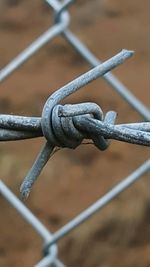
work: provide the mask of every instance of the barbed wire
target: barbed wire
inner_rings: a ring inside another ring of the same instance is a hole
[[[31,169],[28,173],[23,182],[20,189],[23,200],[27,198],[34,183],[56,148],[63,148],[65,147],[73,149],[82,144],[84,139],[90,139],[95,146],[102,151],[107,149],[112,139],[139,145],[150,146],[150,110],[127,89],[110,71],[111,70],[121,64],[127,59],[132,56],[133,51],[123,50],[119,53],[103,63],[91,53],[85,45],[68,29],[70,22],[70,17],[67,9],[73,1],[69,0],[62,2],[55,0],[46,0],[47,4],[53,8],[54,12],[54,25],[51,27],[0,71],[0,82],[4,81],[8,76],[47,43],[55,37],[61,34],[73,47],[93,68],[56,91],[49,97],[44,106],[41,117],[30,117],[0,114],[0,141],[12,141],[40,137],[44,137],[46,141]],[[107,204],[114,198],[138,179],[150,170],[150,160],[148,160],[131,174],[113,188],[96,202],[52,235],[46,228],[16,196],[0,180],[0,192],[18,211],[33,227],[43,239],[44,243],[43,255],[43,259],[34,266],[38,267],[44,267],[48,266],[61,267],[65,267],[62,262],[57,259],[57,254],[58,250],[56,242],[82,223]],[[104,78],[116,92],[120,94],[138,113],[142,115],[147,122],[141,122],[121,124],[116,124],[116,119],[117,115],[115,111],[109,111],[104,115],[100,107],[95,103],[81,103],[72,105],[68,104],[62,105],[59,102],[68,96],[99,77]]]
[[[55,11],[54,18],[54,26],[52,26],[23,51],[9,63],[0,71],[0,81],[3,81],[18,68],[23,64],[40,49],[54,38],[61,34],[66,40],[86,61],[90,66],[94,67],[102,63],[86,46],[85,44],[81,42],[78,37],[69,30],[70,21],[70,17],[68,11],[67,13],[67,8],[75,1],[71,0],[65,0],[64,2],[57,0],[45,0],[51,8]],[[134,96],[128,88],[124,85],[110,72],[105,75],[103,75],[103,79],[120,95],[121,95],[124,100],[128,103],[140,114],[148,121],[150,121],[150,110],[138,99]]]
[[[0,127],[7,127],[7,129],[0,129],[0,133],[1,140],[10,140],[35,137],[43,135],[47,141],[46,143],[26,177],[21,187],[21,194],[24,200],[28,197],[32,186],[50,157],[52,152],[55,147],[62,147],[75,148],[82,143],[84,138],[92,139],[95,146],[104,151],[109,146],[108,138],[140,145],[150,146],[150,124],[149,122],[133,124],[124,124],[115,126],[116,112],[112,111],[108,111],[104,119],[103,113],[100,107],[94,103],[82,103],[74,105],[58,105],[61,100],[80,89],[80,88],[124,62],[128,58],[134,53],[132,51],[122,50],[122,51],[110,59],[91,70],[87,72],[61,88],[51,95],[46,102],[45,106],[44,106],[41,119],[37,117],[37,124],[36,122],[36,118],[19,118],[12,115],[10,117],[7,115],[8,120],[6,124],[6,116],[0,118]],[[22,126],[24,119],[27,124],[23,131]],[[33,130],[33,124],[35,132],[31,132],[31,126]],[[30,125],[31,136],[28,131]]]

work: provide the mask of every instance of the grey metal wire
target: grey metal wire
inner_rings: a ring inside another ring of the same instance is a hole
[[[65,267],[65,266],[62,262],[57,259],[57,258],[53,260],[51,254],[48,254],[48,255],[44,257],[41,261],[37,263],[34,267],[48,267],[52,265],[50,264],[54,264],[51,266],[58,267]]]
[[[65,12],[64,11],[62,15],[59,8],[59,10],[60,18],[58,23],[57,23],[45,32],[39,37],[28,47],[16,57],[6,66],[0,71],[0,80],[1,82],[5,80],[9,75],[19,67],[32,56],[41,48],[55,37],[59,35],[69,24],[69,15]],[[63,8],[64,10],[64,5]]]
[[[130,143],[150,146],[150,122],[118,124],[115,123],[116,117],[116,112],[112,111],[107,112],[105,117],[100,107],[93,103],[84,103],[73,105],[60,105],[59,102],[70,94],[76,91],[93,80],[101,76],[109,83],[114,90],[118,93],[137,111],[148,121],[150,121],[150,110],[139,100],[112,74],[109,71],[120,64],[126,59],[132,55],[131,51],[123,51],[106,62],[102,63],[68,28],[70,19],[67,9],[73,0],[57,1],[59,0],[45,0],[53,9],[55,13],[54,26],[51,27],[0,71],[0,82],[4,81],[8,76],[48,42],[57,36],[61,34],[86,61],[94,68],[58,90],[51,96],[47,100],[42,113],[42,117],[26,117],[0,114],[0,141],[19,140],[44,136],[47,141],[25,179],[22,185],[21,189],[23,197],[27,197],[33,184],[50,157],[55,146],[74,148],[82,143],[83,138],[90,138],[98,149],[105,150],[110,144],[109,138]],[[150,170],[150,159],[146,162],[107,193],[92,205],[52,235],[47,229],[13,193],[0,180],[0,192],[8,201],[25,219],[38,233],[42,238],[44,242],[44,254],[43,259],[34,267],[46,267],[50,266],[59,267],[65,267],[64,264],[57,259],[57,254],[58,250],[55,243],[81,224],[102,208],[126,189],[143,175]]]
[[[128,88],[119,81],[119,79],[110,72],[103,76],[103,78],[112,88],[113,89],[134,109],[140,114],[148,121],[150,121],[150,109],[143,104],[138,98],[134,96]],[[71,32],[72,31],[67,30],[64,32],[64,36],[82,57],[93,67],[98,65],[102,62],[100,60],[96,58],[86,46]]]
[[[1,115],[0,118],[0,140],[4,141],[30,138],[44,135],[47,141],[38,156],[35,162],[25,178],[21,188],[21,194],[24,199],[27,198],[34,183],[49,159],[53,150],[56,146],[61,147],[75,148],[82,143],[83,138],[91,138],[96,147],[102,150],[106,149],[110,143],[107,139],[113,139],[141,145],[150,146],[150,122],[133,125],[133,129],[131,124],[126,127],[125,124],[120,126],[114,125],[116,117],[116,113],[113,111],[109,111],[103,120],[103,114],[101,109],[95,103],[85,103],[73,105],[63,105],[65,106],[58,105],[60,101],[89,83],[122,63],[127,59],[132,56],[133,52],[132,51],[122,50],[122,51],[110,59],[80,76],[58,90],[49,97],[44,106],[41,119],[39,118],[31,118],[15,116]]]
[[[49,97],[45,104],[44,108],[43,108],[41,124],[43,134],[46,138],[47,142],[41,151],[31,169],[24,180],[23,184],[21,186],[21,193],[23,198],[26,199],[30,192],[31,188],[47,162],[55,146],[64,147],[75,148],[82,142],[83,138],[90,137],[93,139],[95,145],[100,149],[102,145],[105,150],[104,140],[98,137],[113,138],[120,140],[137,144],[147,145],[150,146],[150,134],[147,132],[137,130],[133,130],[125,127],[115,129],[115,126],[112,125],[105,122],[101,123],[95,123],[99,121],[82,115],[86,112],[81,109],[81,116],[76,116],[79,111],[79,107],[77,106],[73,117],[66,121],[67,117],[62,121],[59,117],[59,109],[58,102],[62,100],[69,95],[82,87],[98,77],[104,74],[111,69],[120,64],[126,59],[132,55],[132,52],[124,50],[118,54],[107,61],[84,74],[80,76],[74,80],[58,90]],[[86,114],[90,113],[86,103],[82,104],[87,109]],[[84,120],[85,124],[81,127],[80,123]],[[81,130],[79,133],[78,129],[79,125]],[[97,136],[96,140],[91,136]],[[100,131],[104,133],[99,136]],[[83,135],[84,131],[87,135]],[[95,132],[97,128],[99,131]],[[72,111],[70,105],[70,110]],[[94,126],[93,128],[92,121]],[[77,126],[76,128],[73,126]]]
[[[72,220],[56,232],[54,233],[52,238],[50,242],[46,245],[45,250],[47,250],[51,245],[55,243],[81,224],[88,219],[93,215],[104,207],[111,201],[135,182],[143,175],[148,172],[150,171],[150,160],[148,160],[131,174],[115,186],[107,193],[102,197],[95,202],[95,203],[85,210]]]
[[[116,78],[113,74],[109,72],[103,76],[104,80],[106,80],[116,92],[120,94],[126,101],[128,103],[140,114],[147,120],[150,121],[150,109],[148,108],[130,92],[130,90],[120,82],[118,78]],[[66,28],[63,32],[62,31],[64,37],[73,47],[92,67],[94,67],[102,63],[79,39],[79,38]],[[60,1],[56,0],[46,0],[46,2],[50,4],[51,7],[55,10],[56,14],[60,11],[61,5]]]
[[[0,81],[2,82],[9,75],[20,66],[28,59],[33,55],[42,47],[51,40],[59,34],[62,33],[65,38],[75,49],[88,63],[94,67],[102,63],[101,61],[92,54],[89,50],[71,31],[67,29],[69,25],[69,15],[66,10],[66,9],[73,0],[68,0],[63,3],[57,0],[46,0],[47,3],[55,10],[56,24],[38,38],[28,47],[15,58],[0,71]],[[147,120],[150,121],[150,110],[139,100],[111,73],[108,73],[102,77],[111,85],[114,90],[118,93],[137,111]]]
[[[33,213],[16,197],[0,179],[0,193],[22,216],[37,232],[41,237],[43,240],[45,245],[49,242],[50,242],[52,238],[52,234],[49,231]],[[44,259],[44,263],[36,265],[36,267],[46,267],[50,265],[52,263],[54,267],[59,267],[61,266],[59,261],[56,259],[58,250],[56,245],[54,244],[51,248],[47,250],[47,255]]]

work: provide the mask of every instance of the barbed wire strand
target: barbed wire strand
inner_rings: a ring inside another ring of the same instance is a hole
[[[86,72],[87,81],[84,75],[79,77],[84,79],[75,79],[70,83],[58,90],[47,100],[42,113],[42,117],[26,117],[0,114],[0,141],[19,140],[44,136],[47,140],[46,144],[39,154],[36,160],[24,181],[29,182],[26,188],[30,190],[33,183],[50,157],[54,150],[58,149],[57,145],[61,147],[68,147],[73,148],[82,143],[83,138],[90,138],[97,147],[102,150],[106,149],[110,144],[109,138],[143,145],[150,146],[150,122],[137,123],[115,124],[116,116],[116,112],[112,111],[107,112],[104,118],[101,108],[94,103],[90,103],[71,105],[58,105],[58,102],[71,93],[77,90],[91,81],[90,73],[97,74],[89,71],[89,78]],[[67,234],[89,218],[121,193],[143,175],[150,170],[150,160],[148,160],[131,174],[118,184],[92,205],[52,235],[45,227],[15,195],[0,180],[0,192],[17,210],[26,220],[37,231],[44,241],[44,258],[34,267],[46,267],[50,266],[59,267],[65,267],[64,264],[57,259],[57,247],[55,243]],[[8,76],[48,42],[57,36],[61,34],[86,61],[93,67],[100,65],[97,69],[102,66],[105,66],[101,62],[68,28],[70,22],[70,18],[67,9],[73,1],[69,0],[60,3],[58,0],[45,0],[53,9],[55,13],[54,20],[54,25],[51,27],[15,58],[0,71],[0,82],[4,81]],[[119,94],[140,114],[148,121],[150,121],[150,110],[127,89],[114,75],[109,72],[102,76],[111,86]],[[66,137],[68,133],[73,137],[70,142]],[[56,114],[56,120],[48,120]],[[67,132],[71,126],[72,132]],[[99,77],[99,73],[95,78]]]
[[[71,125],[66,124],[66,120],[63,121],[63,130],[62,127],[62,121],[58,117],[58,108],[56,113],[53,108],[62,100],[66,97],[75,92],[95,79],[104,74],[111,69],[121,64],[128,58],[132,56],[133,52],[125,50],[122,51],[110,59],[100,65],[80,76],[71,82],[61,88],[55,92],[49,97],[44,106],[42,114],[42,119],[41,123],[43,135],[46,137],[47,142],[42,149],[31,169],[28,173],[21,187],[21,194],[24,200],[27,198],[30,192],[31,188],[47,162],[55,146],[66,147],[74,148],[82,142],[82,133],[80,138],[80,132],[76,131],[77,129],[71,128]],[[148,137],[148,133],[141,132],[143,139],[147,137],[148,141],[150,140],[150,134]],[[65,131],[67,131],[67,136],[64,135]],[[102,140],[99,140],[101,145],[102,145]],[[85,103],[86,109],[87,107]],[[75,130],[76,134],[75,136]]]
[[[131,93],[129,89],[120,82],[113,74],[110,72],[103,76],[104,80],[106,80],[116,92],[120,94],[127,102],[147,120],[150,121],[150,109],[149,109],[139,100]],[[76,35],[66,28],[63,32],[63,35],[65,38],[81,56],[93,67],[94,67],[102,63],[79,39]],[[49,3],[51,7],[55,10],[56,14],[58,13],[61,7],[61,3],[57,0],[53,1],[54,0],[46,0],[47,3]]]
[[[0,80],[1,82],[9,75],[20,66],[28,59],[33,55],[48,42],[61,33],[62,33],[65,38],[74,48],[88,63],[94,67],[102,63],[101,61],[92,54],[89,50],[71,31],[67,29],[69,25],[69,15],[66,9],[73,1],[72,0],[66,1],[62,4],[57,0],[46,0],[47,3],[55,10],[56,24],[38,38],[28,47],[9,63],[0,71]],[[111,73],[107,73],[103,78],[112,86],[112,88],[116,91],[137,111],[147,120],[150,121],[150,110],[139,100]]]

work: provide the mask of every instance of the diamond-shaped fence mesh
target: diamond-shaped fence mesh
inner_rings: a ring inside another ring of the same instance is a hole
[[[3,81],[16,70],[32,56],[39,51],[42,47],[53,39],[60,35],[73,47],[84,60],[88,62],[92,69],[62,87],[51,95],[46,102],[43,109],[41,117],[28,117],[9,115],[0,115],[0,141],[21,140],[30,138],[43,137],[46,141],[30,171],[29,171],[22,184],[20,189],[22,198],[27,199],[32,187],[43,168],[53,153],[57,150],[65,147],[74,149],[86,140],[90,143],[94,144],[100,150],[106,150],[111,143],[110,140],[118,140],[124,142],[146,146],[150,146],[150,110],[127,89],[110,71],[120,65],[127,59],[133,55],[132,51],[123,50],[113,57],[102,63],[79,39],[69,28],[70,24],[70,18],[68,9],[72,1],[68,0],[61,2],[57,0],[47,0],[48,5],[54,10],[54,25],[51,27],[39,37],[29,46],[0,71],[0,81]],[[0,193],[20,214],[35,230],[42,238],[44,246],[43,253],[43,257],[40,262],[35,265],[36,267],[57,266],[65,266],[58,258],[58,253],[57,242],[74,229],[101,209],[146,173],[150,171],[150,161],[149,159],[140,166],[132,173],[115,186],[107,193],[88,208],[58,230],[52,234],[41,222],[9,189],[1,180],[0,183]],[[98,78],[101,77],[130,105],[144,118],[144,122],[120,124],[116,124],[116,111],[109,111],[104,115],[102,110],[97,104],[89,102],[85,103],[60,105],[60,101],[89,83]]]

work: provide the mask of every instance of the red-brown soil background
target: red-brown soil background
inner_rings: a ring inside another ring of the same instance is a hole
[[[31,195],[26,204],[51,231],[56,230],[82,211],[106,192],[115,184],[133,171],[149,157],[148,148],[113,141],[109,149],[103,153],[91,145],[82,146],[75,150],[65,149],[56,153],[48,163],[34,187]],[[150,202],[149,193],[150,183],[148,173],[139,181],[100,212],[59,242],[59,256],[68,267],[80,266],[85,267],[150,267]],[[115,0],[74,1],[74,5],[70,8],[71,18],[71,29],[100,59],[104,60],[118,52],[123,48],[132,49],[136,51],[135,56],[114,71],[121,81],[129,87],[134,94],[148,106],[150,95],[150,18],[149,14],[150,6],[150,0],[129,0],[123,1]],[[44,104],[47,98],[53,91],[89,69],[88,65],[60,35],[44,47],[34,56],[1,84],[0,99],[0,113],[40,116]],[[38,0],[27,1],[1,0],[0,5],[0,64],[1,68],[52,24],[52,14],[51,9],[47,7],[44,1]],[[0,267],[25,267],[32,266],[41,259],[42,251],[41,239],[4,198],[0,195]],[[31,166],[44,140],[35,140],[1,143],[0,148],[0,166],[1,178],[19,197],[19,187],[22,180]],[[113,110],[118,111],[118,122],[131,122],[143,120],[114,90],[101,79],[94,82],[66,100],[66,102],[75,103],[84,101],[94,101],[100,105],[104,111]]]

